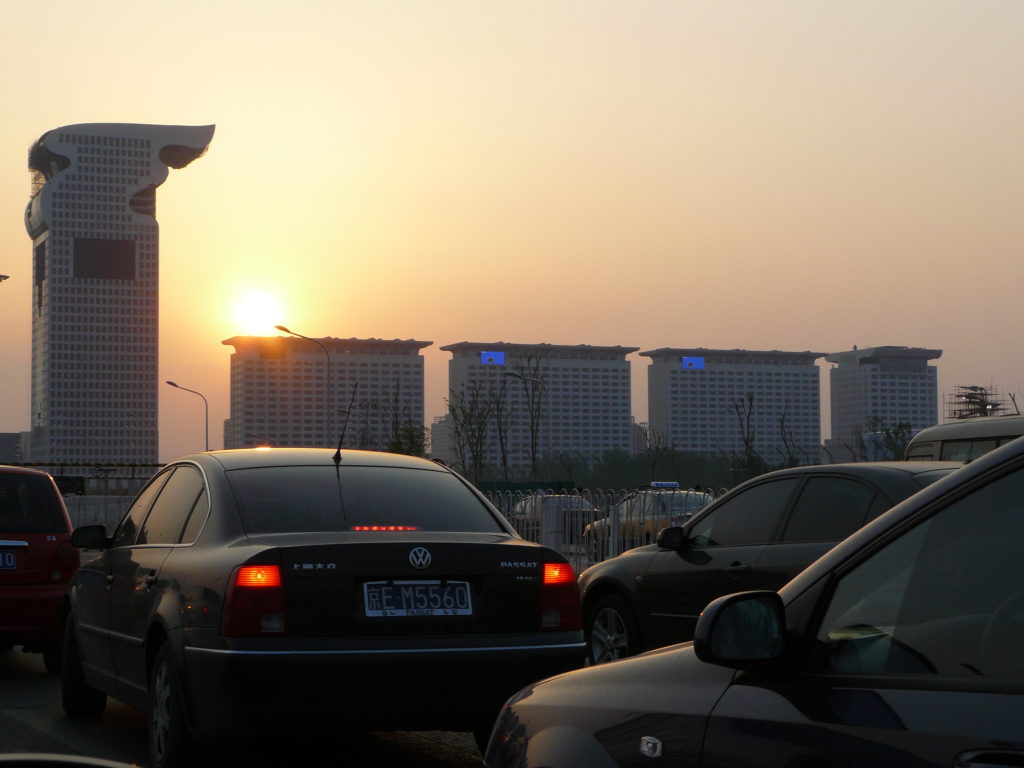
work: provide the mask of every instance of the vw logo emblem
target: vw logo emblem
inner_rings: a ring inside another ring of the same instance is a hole
[[[429,566],[431,562],[431,556],[428,550],[423,547],[416,547],[409,553],[409,560],[412,566],[418,569],[423,569]]]
[[[654,758],[661,757],[663,753],[663,744],[661,740],[652,736],[643,736],[640,741],[640,752],[645,756]]]

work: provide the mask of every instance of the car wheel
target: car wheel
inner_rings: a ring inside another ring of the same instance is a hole
[[[61,692],[63,709],[69,717],[98,716],[105,708],[107,695],[87,684],[84,676],[72,617],[69,614],[65,621],[62,654],[62,674]]]
[[[152,766],[156,768],[167,768],[190,765],[195,752],[195,742],[186,722],[179,679],[169,646],[165,643],[160,647],[155,658],[150,678],[149,746]]]
[[[634,655],[640,651],[639,633],[632,609],[620,595],[608,595],[600,599],[589,614],[586,630],[588,653],[591,663],[598,664]]]

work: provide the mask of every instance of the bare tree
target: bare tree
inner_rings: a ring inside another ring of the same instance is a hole
[[[737,418],[743,449],[742,463],[747,472],[753,472],[760,467],[762,461],[754,446],[756,435],[756,431],[753,421],[753,415],[755,403],[755,393],[749,392],[742,398],[730,397],[730,404]]]
[[[797,451],[803,452],[806,457],[806,452],[801,449],[797,444],[792,432],[786,425],[786,419],[788,415],[788,401],[784,407],[779,419],[780,437],[782,447],[775,448],[779,453],[783,462],[783,466],[788,467],[799,466],[800,460]]]
[[[451,422],[453,448],[461,470],[474,482],[482,479],[485,463],[488,431],[493,407],[490,399],[477,381],[471,381],[458,391],[452,390],[446,401]]]
[[[649,480],[653,482],[656,478],[657,468],[670,450],[664,435],[649,424],[643,424],[639,427],[644,445],[642,456],[649,469]]]
[[[397,453],[420,456],[425,455],[426,445],[426,431],[423,425],[415,423],[408,405],[402,403],[401,392],[401,378],[395,376],[390,402],[376,405],[380,420],[387,432],[387,441],[386,450]]]
[[[498,445],[502,474],[505,481],[510,481],[509,453],[509,434],[512,423],[512,409],[509,400],[509,392],[511,385],[509,378],[503,376],[499,382],[490,389],[495,437]]]
[[[543,399],[547,390],[543,375],[542,359],[537,353],[518,353],[513,356],[512,369],[507,375],[519,380],[522,384],[526,403],[530,440],[529,448],[532,475],[536,478],[539,458],[539,440],[540,428],[543,411]]]

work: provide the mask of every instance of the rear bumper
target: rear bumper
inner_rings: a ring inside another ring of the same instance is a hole
[[[186,703],[196,732],[205,738],[250,734],[253,728],[307,727],[468,730],[492,720],[508,697],[531,682],[582,666],[585,650],[579,631],[532,637],[530,642],[477,638],[472,645],[444,641],[412,645],[390,638],[375,647],[339,644],[332,648],[311,644],[272,648],[238,647],[227,649],[185,648]]]
[[[0,641],[17,644],[50,640],[59,636],[59,608],[65,593],[66,584],[62,583],[40,585],[5,585],[0,592]]]

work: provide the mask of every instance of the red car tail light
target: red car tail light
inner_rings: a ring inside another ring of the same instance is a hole
[[[581,630],[582,622],[580,596],[574,571],[569,563],[544,563],[543,582],[541,586],[541,630]]]
[[[232,573],[222,614],[221,633],[227,637],[246,637],[282,635],[286,633],[286,610],[285,593],[279,565],[271,564],[239,566]]]
[[[55,550],[52,556],[50,574],[52,580],[58,582],[67,582],[78,568],[80,563],[80,551],[65,540]]]

